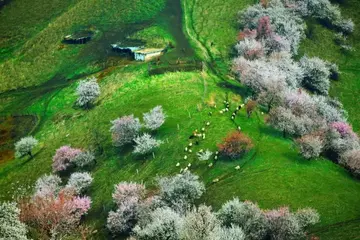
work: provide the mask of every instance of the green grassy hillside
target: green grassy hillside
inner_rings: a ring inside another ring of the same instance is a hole
[[[184,148],[189,142],[189,137],[194,130],[203,127],[206,121],[211,122],[204,140],[193,150],[206,149],[215,150],[217,145],[228,132],[236,129],[236,125],[230,120],[231,113],[220,114],[219,110],[223,107],[223,101],[228,97],[232,108],[243,102],[244,88],[228,77],[232,46],[236,41],[237,32],[236,13],[254,2],[250,0],[182,0],[185,16],[183,29],[198,56],[209,62],[204,71],[168,73],[155,76],[148,76],[146,63],[116,62],[115,66],[102,65],[98,63],[109,60],[107,56],[99,60],[98,55],[89,53],[89,48],[103,43],[112,34],[106,35],[106,30],[124,27],[131,30],[119,33],[119,37],[139,36],[144,40],[150,39],[155,42],[154,36],[168,40],[178,41],[168,26],[159,25],[158,13],[165,5],[160,1],[109,1],[84,0],[75,2],[61,3],[56,12],[39,15],[39,28],[30,29],[13,36],[19,43],[2,42],[1,49],[7,54],[0,64],[1,87],[0,91],[42,84],[57,75],[73,79],[56,88],[57,82],[53,85],[16,91],[0,95],[0,110],[2,114],[22,113],[38,115],[40,121],[34,133],[41,145],[36,149],[34,159],[10,159],[0,165],[0,200],[9,200],[15,189],[32,185],[40,175],[51,172],[52,157],[58,147],[68,144],[74,147],[96,149],[97,165],[91,171],[95,181],[88,193],[93,201],[90,213],[86,218],[86,222],[95,225],[98,231],[95,239],[107,239],[104,226],[108,212],[113,208],[111,196],[113,185],[123,180],[143,182],[151,188],[157,175],[167,175],[179,172],[181,168],[192,162],[192,171],[200,175],[208,189],[202,200],[217,208],[225,201],[234,197],[258,202],[262,208],[272,208],[288,205],[292,208],[313,207],[321,213],[321,221],[312,231],[323,239],[356,239],[360,234],[359,224],[360,212],[360,182],[351,177],[349,173],[338,165],[324,159],[308,161],[300,157],[291,140],[282,138],[282,134],[264,124],[264,116],[259,109],[248,119],[243,109],[235,121],[254,141],[255,149],[242,158],[235,161],[217,161],[211,169],[207,163],[199,162],[194,154],[184,161]],[[348,0],[344,6],[343,13],[358,23],[357,28],[350,40],[357,51],[345,57],[333,43],[333,33],[316,24],[313,39],[304,41],[301,52],[318,56],[338,63],[342,72],[340,80],[333,83],[332,94],[339,97],[350,114],[350,119],[356,131],[360,126],[360,114],[356,112],[359,88],[357,69],[360,46],[357,41],[360,31],[360,23],[355,13],[360,4],[355,0]],[[132,113],[141,118],[142,113],[157,105],[162,105],[168,117],[167,121],[158,131],[157,136],[165,142],[155,153],[155,157],[138,158],[133,156],[130,149],[117,149],[112,146],[110,132],[111,120]],[[102,93],[94,109],[85,111],[74,108],[77,74],[93,73],[98,78]],[[90,26],[100,31],[91,45],[70,46],[60,49],[62,35],[83,26]],[[1,11],[9,15],[21,10],[23,5],[14,0]],[[28,22],[20,22],[16,27],[26,29]],[[234,170],[237,165],[241,165],[241,171]],[[221,180],[217,183],[211,183],[216,178]],[[6,21],[11,18],[0,15]],[[179,161],[182,167],[175,167]],[[216,102],[217,108],[210,107]]]

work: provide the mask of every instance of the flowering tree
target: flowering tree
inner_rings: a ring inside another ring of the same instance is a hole
[[[354,133],[351,126],[348,124],[344,122],[334,122],[330,124],[330,127],[334,129],[338,132],[339,132],[342,137],[343,137],[350,134],[354,134]]]
[[[309,159],[319,157],[323,150],[325,144],[323,139],[319,136],[310,134],[311,135],[306,135],[300,138],[296,141],[300,149],[300,153],[302,154],[304,158]]]
[[[50,196],[56,194],[60,191],[61,187],[61,182],[62,182],[60,177],[56,175],[51,174],[49,175],[45,174],[38,179],[35,184],[35,196],[46,197],[46,196]]]
[[[330,81],[329,79],[330,75],[330,71],[328,67],[327,68],[327,63],[317,57],[309,58],[305,56],[300,60],[300,66],[303,68],[304,72],[304,76],[303,85],[308,88],[308,89],[319,93],[325,95],[327,95],[330,87]]]
[[[165,202],[169,206],[178,211],[182,211],[186,209],[189,205],[193,204],[195,200],[200,198],[205,190],[205,187],[203,183],[199,181],[199,177],[190,173],[191,172],[184,172],[186,173],[175,175],[177,176],[159,178],[158,183],[160,190],[160,196],[161,200]]]
[[[19,240],[27,240],[27,230],[26,225],[19,220],[20,210],[17,206],[15,202],[3,202],[1,203],[0,204],[0,239]]]
[[[57,149],[55,154],[53,158],[53,165],[52,163],[53,172],[62,171],[66,170],[71,164],[77,155],[81,153],[81,151],[80,149],[72,148],[69,146],[63,146],[58,149]]]
[[[83,167],[88,166],[96,162],[94,154],[90,152],[86,151],[85,152],[81,152],[75,156],[75,158],[71,161],[78,167]]]
[[[246,236],[243,230],[239,227],[235,225],[230,226],[232,227],[219,227],[215,229],[212,235],[212,240],[245,240],[246,238]]]
[[[21,139],[17,142],[15,144],[15,155],[18,157],[22,157],[26,155],[29,155],[31,159],[33,157],[32,152],[33,148],[38,144],[38,139],[37,141],[34,137],[28,136],[30,137],[25,137]]]
[[[246,239],[256,240],[260,239],[264,239],[267,234],[268,228],[267,222],[265,217],[263,213],[259,207],[255,204],[250,202],[241,202],[236,198],[232,200],[227,202],[226,202],[218,212],[217,215],[223,226],[230,227],[233,225],[238,226],[243,230],[246,236]]]
[[[110,129],[112,136],[114,146],[120,147],[124,145],[132,142],[133,140],[138,134],[141,128],[141,125],[139,119],[134,117],[133,115],[128,115],[130,116],[125,116],[112,121],[113,126]]]
[[[151,213],[150,219],[151,219],[149,223],[142,225],[138,225],[134,228],[134,232],[136,239],[141,240],[156,240],[154,239],[163,240],[176,240],[180,239],[182,220],[180,215],[169,208],[159,208]]]
[[[223,141],[223,143],[219,144],[218,145],[219,152],[225,156],[235,159],[234,158],[240,157],[243,154],[249,151],[250,151],[253,146],[252,142],[250,138],[244,134],[236,131],[229,134]]]
[[[163,112],[162,106],[157,106],[151,110],[149,111],[151,112],[145,113],[143,114],[143,118],[145,123],[145,127],[151,130],[155,130],[162,126],[165,121],[166,117],[166,116]]]
[[[93,78],[89,78],[86,80],[80,81],[79,85],[76,90],[76,92],[78,96],[77,103],[80,107],[85,108],[89,108],[90,106],[100,94],[100,88],[95,77],[91,77]]]
[[[32,198],[22,200],[19,206],[21,210],[20,220],[37,230],[45,238],[53,236],[64,236],[74,231],[80,224],[81,217],[87,213],[90,207],[91,201],[89,197],[77,197],[71,192],[61,190],[58,195],[54,195],[43,197],[39,196],[35,196]]]
[[[163,142],[159,140],[154,139],[152,136],[146,133],[143,135],[135,138],[134,141],[136,143],[135,148],[133,152],[135,154],[146,154],[150,153],[156,148],[160,146]]]
[[[342,154],[339,162],[352,172],[352,174],[353,174],[358,177],[360,176],[360,150],[358,149],[352,149],[354,150],[349,150]]]
[[[271,36],[273,33],[271,25],[270,17],[268,16],[264,16],[259,18],[258,23],[257,29],[258,37],[262,38],[266,38],[271,37]]]
[[[76,194],[79,194],[83,192],[90,186],[93,180],[92,176],[89,173],[85,172],[74,172],[76,173],[72,173],[70,177],[66,186],[66,188],[70,188],[74,190]]]
[[[239,42],[235,47],[238,52],[239,55],[244,57],[247,59],[253,59],[262,57],[264,55],[264,51],[263,47],[261,43],[254,39],[245,38],[245,39]]]
[[[126,233],[132,230],[139,219],[140,212],[142,208],[142,205],[145,199],[146,190],[144,185],[130,182],[122,182],[115,186],[115,190],[112,196],[113,196],[114,202],[117,204],[118,208],[116,211],[110,211],[107,220],[107,227],[114,235],[119,234]]]
[[[211,237],[216,228],[219,228],[220,222],[215,215],[211,210],[211,208],[201,204],[198,208],[188,212],[187,213],[184,219],[184,223],[182,226],[182,232],[181,230],[182,239],[187,240],[198,240],[211,239]]]

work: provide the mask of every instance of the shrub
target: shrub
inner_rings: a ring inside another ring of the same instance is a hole
[[[61,182],[61,178],[56,175],[51,174],[49,175],[45,174],[36,181],[35,186],[35,196],[46,197],[46,196],[50,196],[56,194],[60,191],[61,187],[60,185],[62,181]]]
[[[295,217],[296,217],[299,224],[302,229],[305,229],[311,226],[312,225],[314,225],[320,221],[320,217],[319,213],[315,210],[310,208],[306,208],[304,209],[300,209],[295,213]]]
[[[123,206],[114,211],[110,211],[107,219],[107,223],[106,226],[112,234],[116,235],[119,234],[129,233],[134,227],[136,222],[135,219],[136,218],[134,209]]]
[[[161,200],[165,202],[168,206],[180,211],[184,210],[188,205],[194,203],[195,200],[200,198],[205,190],[204,184],[199,181],[199,177],[190,173],[191,172],[187,172],[171,177],[165,177],[158,179],[158,183],[160,190],[160,196]]]
[[[168,208],[159,208],[151,213],[151,222],[143,226],[139,226],[139,225],[134,228],[134,232],[136,239],[141,240],[180,240],[180,235],[182,223],[182,220],[179,214]]]
[[[355,27],[354,23],[351,19],[347,19],[345,20],[340,20],[336,22],[335,21],[335,25],[339,28],[339,30],[345,34],[349,34],[353,32]]]
[[[143,118],[145,123],[145,127],[151,130],[155,130],[162,126],[165,121],[166,117],[166,116],[163,112],[162,106],[157,106],[150,111],[151,112],[145,113],[143,114]]]
[[[67,188],[71,188],[74,189],[77,194],[83,193],[87,188],[89,188],[93,180],[93,179],[89,173],[85,172],[74,172],[76,173],[72,173],[70,177],[66,186]]]
[[[213,154],[214,153],[208,150],[206,150],[202,152],[198,152],[197,155],[199,160],[202,161],[206,161],[210,159],[210,158]]]
[[[134,141],[136,143],[135,148],[133,152],[135,154],[146,154],[150,153],[156,148],[160,146],[163,142],[159,140],[154,139],[152,136],[146,133],[143,135],[135,138]]]
[[[141,128],[141,125],[139,119],[134,117],[133,115],[128,115],[130,116],[125,116],[112,121],[113,126],[110,129],[112,136],[114,146],[120,147],[124,145],[132,142],[133,140],[138,134]]]
[[[55,154],[53,158],[52,169],[53,167],[53,172],[59,171],[63,171],[67,169],[71,164],[77,155],[81,153],[81,150],[79,149],[72,148],[69,146],[63,146],[58,149],[57,149]]]
[[[318,115],[325,119],[327,123],[338,122],[343,121],[341,122],[345,122],[347,118],[347,113],[346,111],[342,109],[342,104],[336,100],[323,96],[318,96],[314,95],[316,96],[312,96],[313,101],[316,107],[316,111]]]
[[[233,225],[229,228],[225,227],[217,227],[213,233],[211,240],[245,240],[246,238],[246,236],[242,229],[240,227]]]
[[[197,240],[212,239],[210,238],[212,235],[214,230],[219,227],[219,222],[215,215],[212,213],[211,208],[204,205],[203,205],[187,213],[184,219],[181,233],[182,237],[181,239],[188,240]]]
[[[257,104],[257,102],[253,100],[249,100],[246,105],[246,110],[248,118],[250,118],[250,117],[252,113],[256,108]]]
[[[245,234],[247,239],[255,240],[264,239],[267,234],[268,227],[266,219],[264,215],[257,205],[250,202],[241,202],[236,198],[227,202],[223,205],[217,214],[219,219],[224,226],[229,227],[233,225],[239,226],[243,230]]]
[[[53,195],[44,197],[36,196],[32,198],[22,200],[19,206],[21,210],[20,220],[37,230],[44,238],[53,237],[59,235],[63,236],[75,231],[78,227],[80,223],[81,217],[87,213],[90,207],[91,201],[89,197],[77,197],[72,193],[68,191],[60,191],[57,196]]]
[[[38,139],[37,141],[34,137],[28,136],[30,137],[25,137],[21,139],[17,142],[15,144],[15,156],[18,157],[22,157],[26,155],[28,155],[32,158],[33,157],[32,152],[33,148],[38,144]]]
[[[229,134],[228,135],[223,141],[223,143],[219,144],[218,145],[219,152],[224,156],[232,158],[232,159],[240,157],[240,156],[249,151],[253,148],[253,144],[251,139],[243,133],[235,131]]]
[[[330,75],[330,71],[328,67],[327,66],[326,62],[316,57],[310,58],[309,58],[305,56],[300,60],[300,66],[303,68],[304,72],[304,76],[303,85],[310,90],[325,95],[327,95],[330,87],[330,83],[329,79]]]
[[[17,206],[15,202],[3,202],[1,203],[0,204],[0,239],[19,240],[27,240],[27,230],[26,225],[19,220],[20,210]]]
[[[300,151],[300,152],[304,158],[309,159],[319,157],[322,152],[324,147],[324,143],[323,139],[319,136],[309,134],[311,135],[306,135],[300,138],[296,141],[299,147]]]
[[[360,145],[359,140],[356,134],[351,134],[343,136],[336,130],[332,129],[331,128],[328,132],[327,139],[327,145],[328,149],[330,149],[334,151],[339,155],[341,155],[346,152],[350,150],[356,149],[360,149]]]
[[[95,99],[99,97],[100,93],[100,88],[95,77],[91,77],[93,78],[89,78],[86,80],[80,81],[79,85],[76,90],[78,97],[77,101],[77,105],[83,108],[89,108],[91,104],[95,101]]]
[[[347,151],[341,155],[339,162],[349,170],[354,176],[359,177],[360,175],[360,150],[358,149],[353,149]]]
[[[85,152],[81,152],[75,156],[73,160],[71,161],[78,167],[84,167],[92,164],[96,162],[94,154],[90,152],[86,151]]]

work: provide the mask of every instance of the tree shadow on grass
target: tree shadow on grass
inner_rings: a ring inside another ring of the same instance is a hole
[[[286,140],[289,138],[284,138],[283,133],[282,131],[276,130],[276,129],[271,127],[271,126],[266,125],[262,125],[260,126],[259,127],[259,131],[262,135],[263,134],[273,137],[282,139]]]
[[[243,99],[244,99],[248,96],[250,92],[249,89],[243,86],[241,86],[235,83],[233,83],[229,81],[222,81],[217,84],[219,87],[228,89],[234,93],[236,94],[240,94]]]

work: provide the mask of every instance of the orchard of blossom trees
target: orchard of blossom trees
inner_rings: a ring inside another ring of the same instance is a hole
[[[122,182],[115,186],[113,197],[117,209],[109,213],[107,221],[107,228],[114,235],[130,235],[139,240],[206,240],[256,240],[269,239],[276,240],[280,239],[293,240],[305,239],[307,228],[319,222],[319,215],[315,210],[307,208],[291,212],[287,207],[271,210],[261,210],[258,205],[248,201],[243,202],[236,198],[227,202],[216,213],[207,205],[195,205],[195,201],[201,197],[205,190],[204,184],[194,175],[188,172],[171,177],[158,178],[159,193],[155,196],[149,192],[144,185],[131,182]]]
[[[162,106],[157,106],[148,112],[143,114],[144,125],[140,122],[139,118],[136,118],[132,115],[124,116],[113,121],[112,122],[112,126],[109,131],[112,133],[113,145],[117,147],[122,147],[128,144],[135,143],[133,154],[145,155],[152,152],[163,143],[161,140],[158,140],[148,133],[141,134],[141,130],[144,126],[146,130],[153,132],[153,133],[164,124],[166,117],[165,113],[163,111]]]
[[[284,136],[289,135],[295,137],[300,153],[307,159],[318,157],[322,154],[343,165],[356,175],[360,174],[360,144],[358,136],[353,132],[352,128],[347,122],[347,114],[343,109],[342,104],[328,95],[331,79],[337,79],[339,74],[338,67],[334,64],[315,57],[304,56],[297,62],[292,57],[297,54],[300,42],[305,36],[306,25],[304,18],[314,18],[343,35],[348,35],[353,31],[354,25],[352,21],[341,17],[340,9],[328,0],[272,0],[270,1],[263,1],[259,4],[251,6],[240,13],[240,23],[243,28],[239,35],[239,43],[235,46],[239,56],[234,60],[234,70],[238,75],[240,81],[252,91],[253,97],[261,104],[268,108],[269,114],[268,122],[277,129],[283,132]]]

